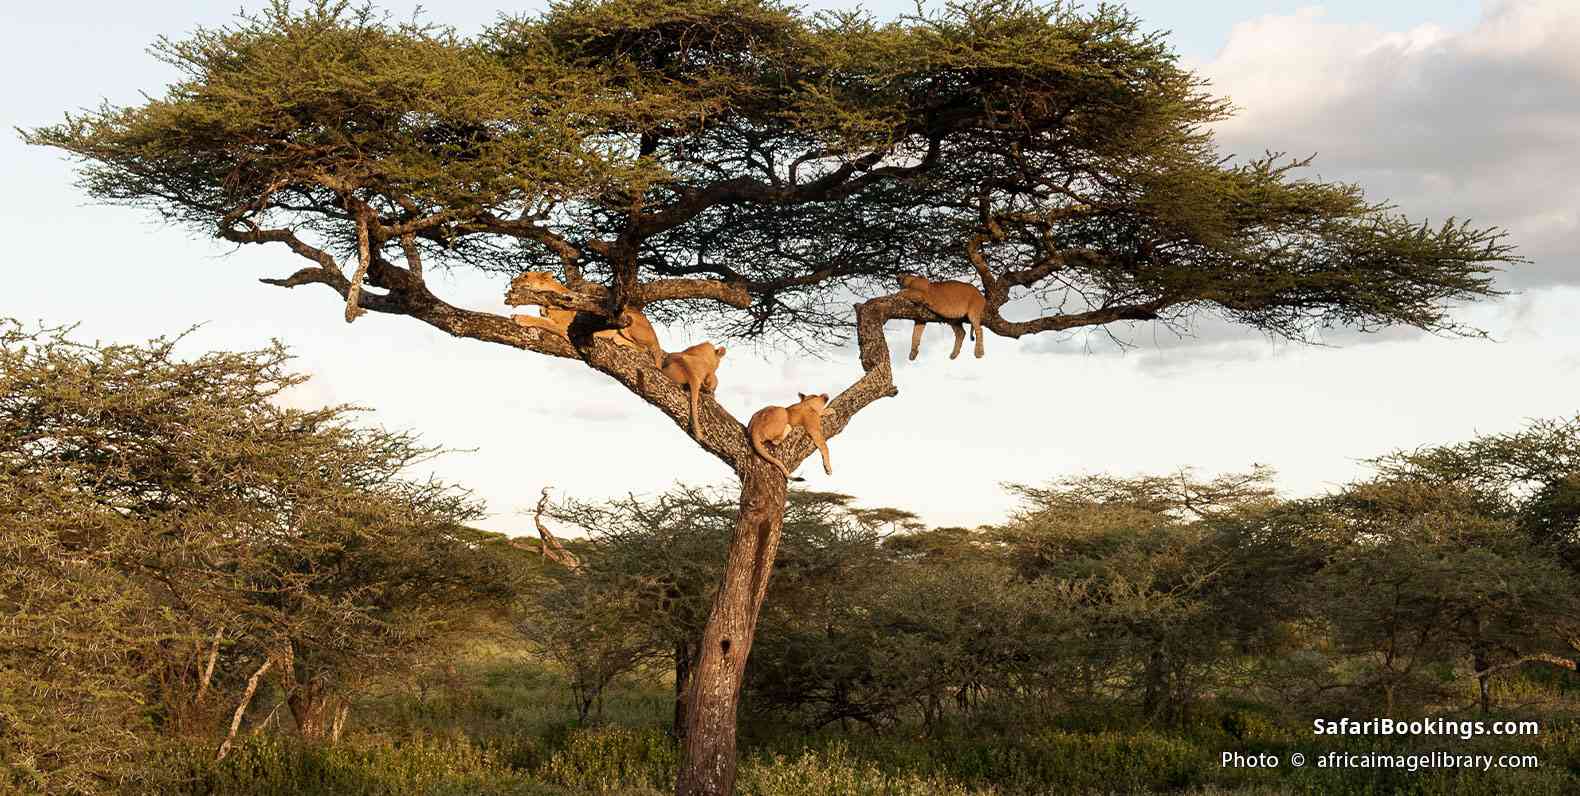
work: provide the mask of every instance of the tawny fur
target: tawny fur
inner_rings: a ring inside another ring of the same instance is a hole
[[[987,302],[981,291],[971,284],[954,280],[933,282],[916,275],[903,275],[898,278],[902,289],[899,296],[921,303],[929,309],[947,319],[955,334],[955,343],[950,359],[957,358],[962,348],[965,334],[961,320],[969,321],[972,329],[972,338],[975,342],[975,355],[978,359],[984,356],[982,320]],[[909,360],[917,359],[925,321],[915,321]]]
[[[798,393],[800,400],[789,406],[768,406],[755,413],[749,421],[747,429],[751,444],[756,453],[777,466],[788,479],[798,481],[805,480],[793,476],[785,464],[766,449],[765,444],[771,442],[777,448],[788,435],[792,426],[798,426],[806,432],[820,451],[826,474],[832,475],[830,455],[822,429],[822,418],[833,411],[828,408],[829,398],[827,394],[809,395]]]
[[[727,350],[723,347],[716,347],[705,341],[680,352],[664,355],[661,366],[663,373],[676,383],[689,388],[691,425],[694,437],[700,441],[700,427],[698,423],[699,392],[715,393],[718,383],[716,371]]]
[[[661,348],[655,331],[649,320],[639,310],[628,308],[622,314],[622,318],[628,321],[626,327],[616,330],[606,330],[594,333],[593,337],[609,340],[617,344],[645,350],[650,353],[655,368],[661,368],[664,354]],[[542,316],[512,315],[512,319],[518,324],[527,327],[540,327],[568,337],[568,329],[575,317],[577,311],[546,307],[541,308]],[[530,289],[569,295],[573,293],[547,272],[528,272],[519,276],[512,282],[512,286],[520,285]]]

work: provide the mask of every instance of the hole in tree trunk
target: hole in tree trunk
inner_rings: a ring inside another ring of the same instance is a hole
[[[730,649],[731,643],[728,638],[721,640],[721,649],[723,653],[727,655]]]

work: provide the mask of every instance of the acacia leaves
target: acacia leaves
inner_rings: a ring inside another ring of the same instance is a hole
[[[1333,324],[1459,331],[1446,312],[1454,302],[1492,295],[1492,268],[1519,260],[1499,229],[1409,221],[1350,185],[1300,178],[1306,160],[1224,157],[1209,133],[1231,108],[1177,61],[1164,38],[1121,9],[1013,0],[968,0],[882,22],[858,11],[807,15],[776,0],[572,0],[535,15],[507,17],[473,38],[420,22],[398,23],[342,0],[315,0],[298,9],[276,0],[265,11],[155,47],[183,79],[140,107],[100,109],[24,133],[30,142],[62,148],[81,159],[84,186],[97,198],[145,206],[235,243],[284,243],[322,269],[307,279],[351,295],[331,256],[358,253],[358,228],[366,227],[374,261],[367,282],[391,294],[364,296],[368,309],[413,315],[450,331],[485,338],[483,317],[459,325],[421,280],[420,260],[508,273],[548,269],[568,283],[603,283],[612,318],[656,279],[696,280],[664,292],[656,317],[700,319],[725,336],[780,335],[816,346],[850,335],[849,293],[876,294],[901,270],[976,281],[990,300],[986,327],[1009,337],[1124,319],[1173,319],[1206,310],[1261,330],[1296,338]],[[1063,314],[1007,319],[1031,308],[1030,294]],[[749,308],[716,301],[726,289],[752,295]]]

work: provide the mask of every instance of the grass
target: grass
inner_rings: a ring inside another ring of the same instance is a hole
[[[1018,719],[1014,705],[1003,705],[992,727],[959,725],[924,735],[909,727],[885,733],[827,731],[809,734],[763,724],[744,727],[738,791],[749,796],[921,796],[1007,796],[1074,793],[1326,794],[1565,794],[1580,790],[1580,726],[1571,719],[1544,720],[1536,738],[1326,739],[1249,706],[1204,706],[1190,726],[1165,732],[1115,714],[1062,714],[1051,720]],[[352,731],[336,746],[307,747],[284,733],[249,737],[224,764],[212,764],[208,749],[171,748],[132,791],[178,794],[394,796],[601,794],[669,794],[679,757],[666,731],[672,705],[668,688],[656,683],[626,682],[606,697],[601,724],[579,726],[556,672],[496,647],[459,669],[450,682],[414,691],[406,688],[368,697],[355,708]],[[1481,771],[1318,768],[1314,760],[1325,751],[1417,753],[1434,750],[1463,754],[1536,753],[1543,764],[1538,769]],[[1275,769],[1223,768],[1218,761],[1224,751],[1276,753],[1283,765]],[[1552,684],[1524,683],[1522,696],[1554,695]],[[1296,750],[1314,763],[1298,770],[1286,763]]]

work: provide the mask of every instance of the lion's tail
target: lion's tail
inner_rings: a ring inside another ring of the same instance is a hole
[[[806,479],[793,476],[783,462],[768,452],[760,439],[753,435],[751,439],[751,443],[754,450],[762,457],[778,467],[789,481],[803,481]]]

